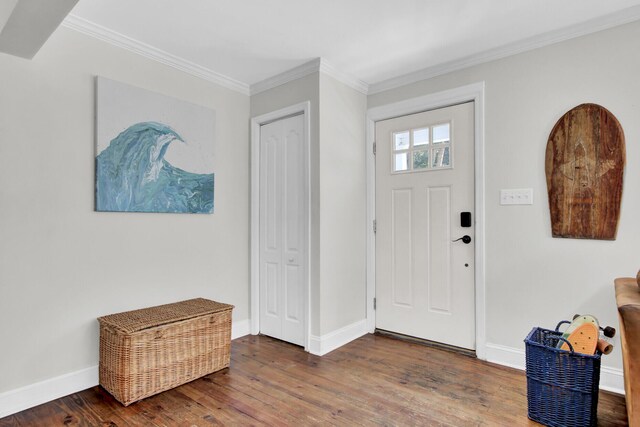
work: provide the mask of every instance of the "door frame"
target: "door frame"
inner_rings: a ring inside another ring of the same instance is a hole
[[[375,236],[373,225],[375,218],[375,179],[376,175],[374,150],[375,122],[416,113],[445,107],[470,101],[474,102],[474,148],[475,210],[475,237],[474,241],[475,257],[475,326],[476,354],[479,359],[486,360],[486,302],[485,279],[485,194],[484,149],[484,81],[464,86],[405,100],[368,109],[366,118],[367,182],[367,222],[373,226],[367,228],[367,290],[366,295],[367,327],[370,332],[374,332],[376,324],[374,301],[376,288],[375,279],[376,264],[375,253]]]
[[[306,239],[306,255],[302,261],[305,271],[305,285],[303,289],[304,297],[303,318],[305,335],[304,340],[305,352],[309,349],[310,323],[310,252],[311,247],[310,234],[310,197],[311,193],[310,172],[310,101],[306,101],[251,118],[251,139],[250,154],[251,188],[250,239],[250,330],[251,334],[256,335],[260,333],[260,306],[259,302],[260,294],[260,190],[260,129],[262,125],[302,113],[304,126],[303,138],[304,162],[304,185],[303,210],[305,218],[303,232]]]

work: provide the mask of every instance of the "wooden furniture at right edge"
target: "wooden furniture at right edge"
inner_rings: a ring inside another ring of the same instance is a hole
[[[624,377],[626,404],[629,426],[640,426],[640,290],[636,278],[617,278],[615,282],[615,291],[620,323],[620,334],[623,359]]]

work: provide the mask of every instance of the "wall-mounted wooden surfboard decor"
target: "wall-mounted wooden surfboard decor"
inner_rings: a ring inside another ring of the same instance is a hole
[[[582,104],[567,112],[558,120],[550,134],[546,150],[546,176],[553,237],[614,240],[616,236],[622,193],[625,158],[625,143],[622,127],[613,114],[603,107],[595,104]]]

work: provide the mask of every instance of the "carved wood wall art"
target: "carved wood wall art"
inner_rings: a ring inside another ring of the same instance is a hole
[[[558,120],[550,134],[546,150],[546,176],[553,237],[614,240],[616,236],[623,185],[623,177],[625,162],[625,143],[622,127],[613,114],[603,107],[596,104],[582,104],[567,112]]]

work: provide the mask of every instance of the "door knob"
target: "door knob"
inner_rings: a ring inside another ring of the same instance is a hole
[[[472,239],[471,238],[469,235],[465,235],[457,239],[452,241],[452,242],[456,242],[462,240],[463,243],[468,244],[470,243]]]

